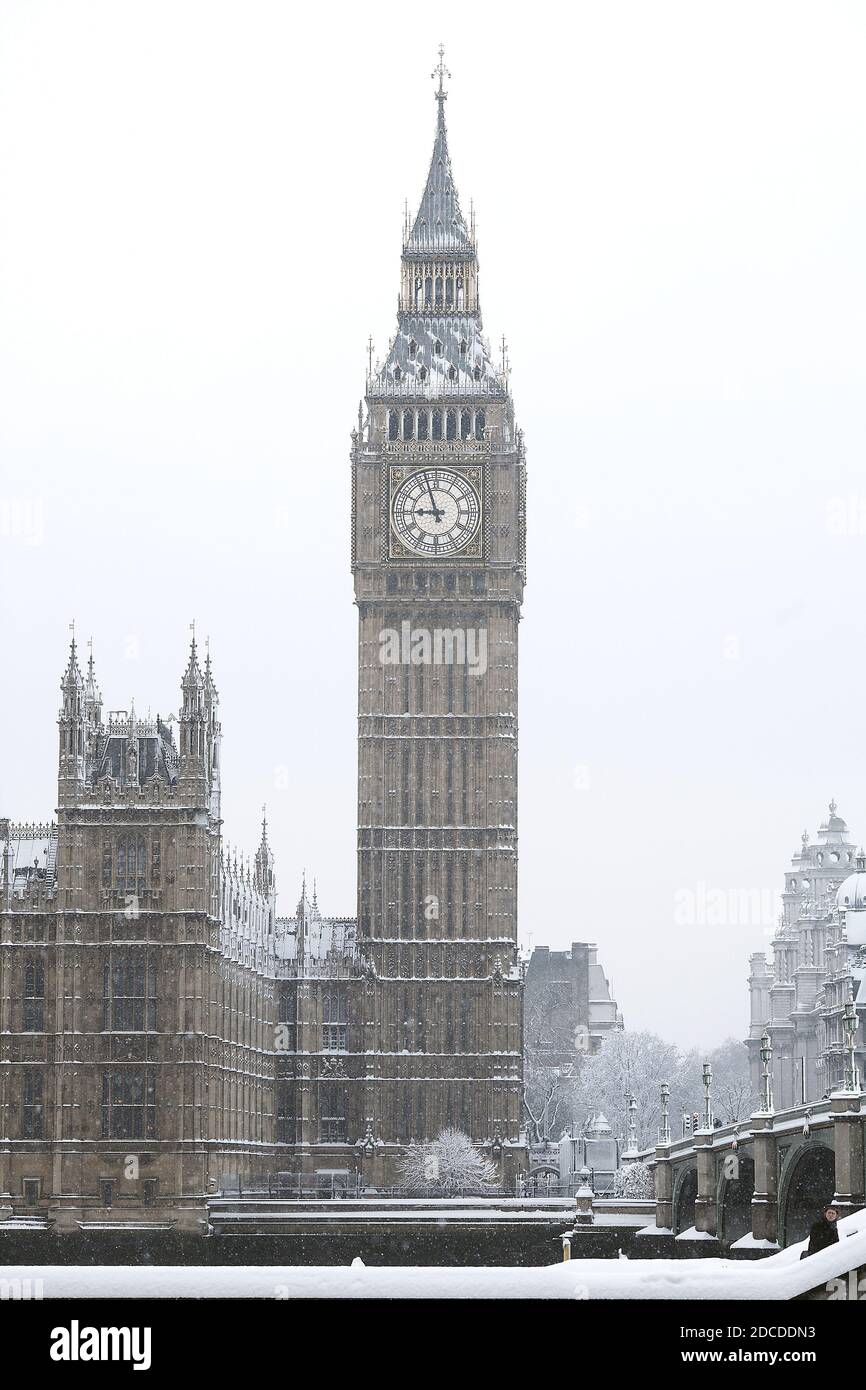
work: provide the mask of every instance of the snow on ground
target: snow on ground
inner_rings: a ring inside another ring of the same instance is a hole
[[[761,1301],[790,1299],[866,1263],[866,1211],[840,1221],[840,1243],[800,1262],[801,1244],[757,1262],[707,1258],[692,1260],[575,1260],[538,1268],[425,1268],[365,1267],[358,1258],[349,1266],[309,1267],[127,1267],[37,1266],[0,1268],[0,1281],[41,1280],[44,1298],[237,1298],[292,1299],[307,1298],[582,1299],[691,1300],[714,1299]]]

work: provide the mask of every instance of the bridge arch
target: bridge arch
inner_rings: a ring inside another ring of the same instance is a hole
[[[752,1155],[741,1148],[723,1155],[717,1194],[717,1234],[724,1244],[729,1245],[752,1232],[752,1199],[755,1188],[755,1170]]]
[[[787,1153],[782,1169],[779,1196],[779,1244],[786,1247],[807,1237],[810,1227],[825,1206],[832,1202],[835,1192],[835,1156],[833,1146],[818,1139],[804,1139]]]
[[[673,1209],[673,1228],[675,1234],[679,1234],[693,1226],[695,1222],[695,1202],[697,1195],[697,1169],[695,1163],[678,1168],[675,1176],[672,1205]]]

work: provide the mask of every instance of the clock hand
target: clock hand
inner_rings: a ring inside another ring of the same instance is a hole
[[[436,506],[435,499],[433,495],[432,489],[427,472],[425,470],[424,474],[424,478],[430,498],[433,510],[433,514],[436,515],[437,522],[440,518],[442,514]]]

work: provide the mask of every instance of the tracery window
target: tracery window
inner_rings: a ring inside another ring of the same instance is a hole
[[[26,960],[24,968],[23,1012],[23,1032],[44,1032],[44,994],[45,990],[44,963],[40,957],[31,957]]]
[[[156,1029],[157,984],[156,962],[152,953],[144,949],[133,949],[119,952],[115,950],[103,967],[103,1030],[138,1032]]]

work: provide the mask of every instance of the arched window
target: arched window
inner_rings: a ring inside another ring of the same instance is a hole
[[[442,413],[440,408],[434,408],[432,412],[432,440],[442,440]]]
[[[465,357],[467,350],[467,340],[463,337],[460,342],[460,353],[461,357]]]
[[[414,418],[412,410],[404,410],[402,420],[402,438],[405,440],[412,440],[414,433]]]
[[[402,373],[400,368],[398,364],[394,369],[393,373],[395,381],[399,382],[401,378]]]
[[[441,341],[437,338],[434,343],[434,354],[438,356],[442,356],[443,346]]]
[[[458,308],[463,308],[464,304],[464,282],[462,276],[458,276],[456,280],[456,303]]]
[[[422,304],[423,283],[421,277],[416,277],[415,282],[414,304],[416,309],[420,308]]]
[[[422,383],[426,381],[428,373],[426,366],[421,366],[419,370],[419,379]]]
[[[485,410],[477,410],[475,417],[475,439],[480,440],[484,439],[486,421],[485,420]]]
[[[443,293],[443,283],[441,275],[437,275],[435,283],[435,301],[437,306],[441,306]]]
[[[452,440],[456,438],[457,430],[457,415],[455,409],[448,409],[446,419],[446,436],[448,440]]]
[[[476,365],[473,372],[474,380],[478,381],[481,379],[482,373],[480,366]]]
[[[409,356],[410,360],[415,360],[417,352],[417,344],[414,339],[411,339],[408,346]]]
[[[456,370],[453,365],[448,368],[448,379],[453,382],[457,376]]]
[[[426,441],[428,437],[429,419],[427,410],[420,410],[417,415],[417,437],[419,441]]]
[[[23,1032],[42,1032],[44,1028],[44,999],[45,989],[44,962],[39,957],[28,959],[25,965],[24,976],[23,1007]]]
[[[431,276],[427,276],[425,280],[424,291],[424,299],[426,307],[432,307],[432,292],[433,284]]]
[[[471,415],[469,409],[464,409],[461,413],[460,429],[461,439],[465,440],[469,438],[471,434]]]
[[[388,437],[390,441],[394,441],[398,439],[398,413],[391,409],[388,413]]]
[[[445,299],[446,305],[450,307],[453,303],[453,280],[451,276],[447,276],[445,282]]]

